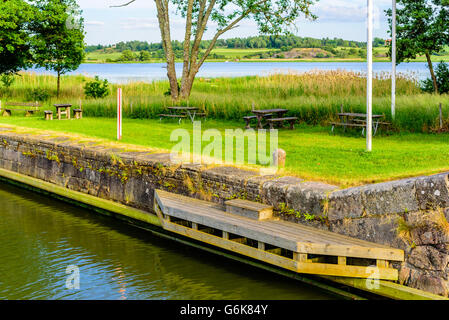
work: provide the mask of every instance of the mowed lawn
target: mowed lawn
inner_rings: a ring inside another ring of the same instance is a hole
[[[413,133],[376,136],[373,141],[373,151],[369,153],[365,152],[365,140],[358,131],[351,135],[329,135],[330,127],[298,126],[294,131],[286,130],[279,131],[279,147],[285,150],[287,154],[286,168],[283,174],[291,174],[308,180],[323,181],[344,187],[384,181],[413,176],[431,174],[445,171],[449,171],[449,134],[429,134]],[[75,133],[112,141],[116,141],[116,120],[112,118],[85,118],[78,120],[45,121],[39,117],[29,117],[14,116],[10,118],[0,117],[0,125],[4,124],[69,133]],[[173,130],[183,128],[192,133],[192,125],[188,120],[178,126],[177,121],[171,121],[124,119],[123,124],[123,138],[122,143],[146,146],[170,150],[177,142],[170,142],[170,136]],[[214,128],[224,133],[225,129],[243,128],[244,123],[208,120],[202,123],[202,130]],[[210,143],[203,141],[203,147]]]

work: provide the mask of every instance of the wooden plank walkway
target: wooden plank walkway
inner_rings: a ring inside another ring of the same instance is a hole
[[[300,273],[346,277],[367,278],[374,278],[386,280],[398,280],[398,271],[390,266],[390,261],[404,261],[404,252],[401,250],[294,223],[274,219],[258,220],[226,212],[224,208],[217,204],[187,197],[160,190],[155,190],[155,210],[164,229],[185,236],[244,255]]]

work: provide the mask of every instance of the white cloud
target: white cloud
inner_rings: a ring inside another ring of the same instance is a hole
[[[87,26],[101,26],[105,25],[105,22],[99,21],[86,21],[85,24]]]
[[[346,1],[332,1],[329,5],[327,1],[323,2],[319,2],[312,11],[319,17],[317,21],[343,23],[363,22],[366,21],[367,12],[367,8],[366,3],[362,3],[358,2],[357,3]],[[374,6],[374,17],[375,21],[385,20],[385,15],[384,11],[388,6],[384,5],[385,1],[377,1]]]
[[[131,29],[150,29],[158,27],[157,20],[156,18],[128,18],[123,20],[120,22],[120,26],[124,29],[130,30]]]

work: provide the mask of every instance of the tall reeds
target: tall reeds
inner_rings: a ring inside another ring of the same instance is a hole
[[[269,108],[289,108],[289,114],[296,116],[304,123],[315,125],[325,125],[336,118],[336,113],[340,111],[341,105],[348,112],[365,112],[366,81],[362,73],[349,72],[341,70],[335,71],[315,71],[302,73],[275,73],[264,76],[252,76],[233,78],[196,79],[189,101],[180,101],[179,104],[199,107],[207,113],[208,117],[219,119],[240,120],[245,115],[250,115],[253,103],[256,109]],[[8,89],[0,89],[0,100],[26,100],[32,90],[38,89],[48,91],[52,97],[43,104],[50,108],[54,103],[67,102],[77,106],[81,99],[84,115],[98,117],[114,117],[116,113],[116,102],[115,93],[118,85],[111,84],[111,95],[102,99],[85,99],[83,85],[92,79],[82,75],[63,77],[60,98],[55,99],[56,81],[55,76],[24,73],[16,77],[15,83]],[[426,132],[436,125],[439,116],[438,103],[443,103],[443,118],[449,118],[449,99],[447,95],[440,96],[422,93],[413,74],[399,74],[397,78],[397,108],[394,126],[398,129],[419,132]],[[131,118],[156,118],[159,113],[166,112],[165,107],[174,105],[169,96],[164,95],[169,86],[167,81],[155,81],[151,83],[136,82],[120,85],[123,89],[124,105],[124,116]],[[384,114],[387,120],[392,121],[390,110],[390,96],[391,88],[389,73],[381,73],[376,75],[374,82],[374,100],[373,113]]]

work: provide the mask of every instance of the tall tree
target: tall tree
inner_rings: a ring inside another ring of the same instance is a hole
[[[27,2],[23,0],[0,0],[0,74],[13,74],[29,66],[31,61],[30,42],[30,34],[28,26],[34,14],[34,8]]]
[[[438,86],[431,58],[431,54],[443,50],[444,46],[449,44],[449,0],[397,0],[398,5],[397,14],[397,63],[414,59],[419,55],[425,55],[427,61],[434,87],[434,91],[438,93]],[[390,33],[391,35],[392,10],[387,10],[387,15],[391,18],[389,19],[390,27]]]
[[[190,94],[196,75],[204,62],[211,52],[220,36],[232,29],[237,28],[239,23],[245,19],[251,19],[256,22],[260,33],[265,34],[277,34],[289,31],[301,14],[307,18],[314,19],[315,17],[310,10],[311,5],[317,0],[154,0],[157,8],[157,15],[167,66],[167,75],[169,80],[172,99],[188,98]],[[175,57],[171,33],[169,13],[173,8],[186,20],[183,48],[183,66],[180,90],[178,88],[178,81],[175,68]],[[218,27],[207,48],[202,53],[200,46],[204,35],[211,23],[215,23]],[[137,0],[132,0],[120,6],[126,6]]]
[[[60,90],[60,81],[61,75],[77,69],[83,60],[84,56],[84,27],[81,12],[75,0],[35,0],[38,11],[39,18],[35,20],[32,26],[32,30],[34,34],[33,43],[33,50],[35,62],[38,66],[43,67],[47,70],[51,70],[57,72],[57,96],[59,96]]]

